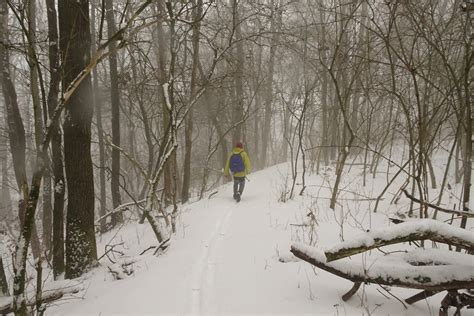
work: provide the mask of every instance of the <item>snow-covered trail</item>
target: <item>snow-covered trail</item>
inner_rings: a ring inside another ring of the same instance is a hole
[[[296,277],[288,281],[281,277],[279,270],[289,268],[277,260],[280,252],[288,252],[290,242],[289,237],[288,221],[280,222],[276,218],[272,218],[272,207],[276,200],[277,189],[275,185],[276,175],[269,171],[264,175],[262,171],[258,177],[251,177],[251,181],[247,183],[241,203],[232,202],[232,190],[230,185],[215,198],[227,200],[232,203],[223,219],[216,224],[216,229],[210,233],[209,241],[203,245],[201,259],[196,262],[194,271],[200,271],[195,280],[200,280],[193,284],[191,315],[213,315],[268,314],[291,314],[295,312],[294,307],[287,304],[288,299],[295,299],[294,295],[299,281]],[[300,299],[307,299],[308,295],[302,294]],[[221,206],[223,202],[215,201]],[[303,312],[311,313],[310,309]]]
[[[46,315],[274,315],[351,315],[374,314],[387,315],[420,315],[429,313],[430,307],[425,303],[414,304],[405,311],[397,300],[388,298],[381,294],[375,285],[364,287],[349,302],[343,302],[341,297],[353,284],[321,270],[314,270],[312,266],[304,262],[279,262],[280,256],[293,258],[289,251],[292,241],[306,241],[307,233],[297,225],[307,221],[308,209],[312,207],[314,200],[298,197],[285,203],[278,202],[286,175],[285,165],[279,165],[250,175],[241,202],[237,204],[232,198],[232,183],[221,186],[218,193],[207,199],[182,206],[175,235],[167,252],[157,257],[152,255],[136,256],[144,250],[156,243],[149,225],[130,224],[117,231],[104,235],[98,241],[98,253],[102,255],[106,244],[123,244],[123,252],[140,260],[133,266],[135,273],[123,280],[114,280],[107,268],[109,261],[105,258],[101,260],[101,266],[83,277],[85,290],[80,298],[63,300],[48,309]],[[331,245],[339,240],[340,228],[336,220],[338,214],[326,211],[324,192],[307,192],[321,196],[319,200],[317,232],[318,246]],[[393,288],[391,292],[403,298],[415,293],[402,289]],[[373,220],[386,226],[385,214],[378,214]],[[315,188],[323,181],[315,176],[312,183]],[[351,227],[345,227],[345,237],[349,236]],[[431,299],[439,303],[441,298],[436,296]],[[359,227],[352,227],[353,232],[359,231]],[[365,210],[355,206],[353,210]]]
[[[213,311],[213,307],[217,304],[215,300],[215,283],[216,261],[216,255],[219,251],[224,237],[228,228],[229,223],[233,213],[235,206],[229,206],[225,212],[225,214],[222,218],[218,218],[215,228],[210,234],[209,238],[203,243],[199,259],[194,263],[191,287],[191,309],[190,311],[192,315],[200,315],[202,311]]]
[[[278,306],[285,306],[280,297],[275,297],[275,292],[279,294],[279,288],[284,286],[280,276],[270,273],[275,266],[286,266],[278,262],[277,251],[288,251],[291,242],[288,229],[282,227],[289,223],[279,223],[277,219],[273,219],[270,210],[277,204],[277,190],[276,179],[282,177],[273,170],[262,171],[250,176],[251,181],[247,183],[242,201],[237,204],[232,198],[232,183],[227,184],[219,188],[219,192],[210,198],[183,206],[181,215],[178,222],[178,231],[174,237],[168,251],[158,257],[148,256],[136,264],[136,273],[123,280],[113,280],[106,267],[109,262],[105,259],[101,261],[104,266],[94,270],[83,278],[84,285],[87,289],[82,299],[64,302],[48,309],[49,314],[69,315],[154,314],[179,315],[194,315],[233,314],[281,311]],[[128,253],[136,254],[156,243],[148,225],[127,225],[117,235],[112,243],[126,242]],[[100,256],[105,244],[110,243],[110,238],[106,236],[99,242],[98,251]],[[307,300],[307,293],[303,293],[301,299]],[[289,291],[294,293],[294,286]]]

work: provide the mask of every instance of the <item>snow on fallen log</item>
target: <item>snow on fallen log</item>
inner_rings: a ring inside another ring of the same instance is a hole
[[[467,265],[458,265],[413,266],[399,258],[391,261],[384,260],[369,262],[359,262],[347,258],[332,262],[328,262],[324,253],[320,250],[314,247],[303,244],[293,244],[290,251],[297,257],[323,270],[356,283],[360,282],[425,290],[436,291],[455,289],[461,289],[474,288],[474,263]]]
[[[459,265],[474,266],[474,256],[464,253],[440,249],[431,248],[431,249],[416,248],[403,254],[402,259],[412,265]]]
[[[84,286],[80,283],[76,282],[72,282],[68,280],[58,281],[52,284],[48,284],[48,286],[43,289],[40,302],[41,304],[45,304],[51,302],[61,299],[64,295],[75,294],[83,290]],[[1,315],[10,313],[14,313],[12,302],[13,304],[13,297],[9,296],[0,298],[0,313]],[[31,293],[27,294],[28,299],[26,304],[29,306],[33,306],[37,305],[38,301],[36,300],[36,296]]]
[[[448,244],[466,249],[470,251],[474,251],[474,233],[439,221],[428,219],[411,221],[398,224],[394,226],[377,229],[367,232],[343,242],[325,251],[328,262],[360,253],[379,247],[404,242],[420,240],[430,240]]]

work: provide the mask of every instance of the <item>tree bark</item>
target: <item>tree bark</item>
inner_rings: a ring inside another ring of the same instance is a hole
[[[81,275],[97,262],[96,242],[94,228],[94,188],[93,171],[90,148],[91,142],[91,123],[93,110],[91,97],[92,91],[90,75],[87,75],[70,98],[66,110],[66,118],[63,125],[64,139],[65,166],[68,191],[68,198],[66,228],[66,278],[74,278]],[[74,80],[89,63],[91,45],[90,41],[89,0],[76,1],[72,0],[63,0],[58,2],[60,39],[60,47],[63,63],[63,93]]]

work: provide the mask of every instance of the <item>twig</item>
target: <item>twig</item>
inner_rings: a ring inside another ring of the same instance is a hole
[[[168,243],[170,240],[170,236],[169,238],[163,241],[157,248],[154,253],[155,256],[160,249],[164,250],[168,247]]]
[[[425,205],[432,208],[442,212],[468,217],[474,218],[474,213],[469,212],[446,209],[433,204],[429,203],[425,201],[421,201],[420,199],[414,197],[407,192],[406,189],[402,189],[402,192],[411,200],[420,204]]]
[[[152,249],[156,248],[156,246],[151,246],[141,252],[139,255],[143,255],[144,254],[148,251]]]
[[[389,291],[379,284],[380,287],[390,295],[400,302],[404,307],[406,309],[408,309],[405,303],[400,299]]]

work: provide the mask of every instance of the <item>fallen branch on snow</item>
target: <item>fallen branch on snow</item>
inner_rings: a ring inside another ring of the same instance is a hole
[[[458,228],[451,225],[434,220],[427,219],[405,222],[394,226],[370,231],[352,239],[341,243],[324,252],[329,262],[360,253],[383,246],[399,243],[420,240],[430,240],[463,248],[469,251],[474,251],[474,234],[464,229]]]
[[[411,266],[408,264],[390,264],[378,262],[374,262],[370,264],[365,264],[348,259],[332,262],[328,262],[323,252],[313,247],[302,244],[296,244],[291,247],[291,252],[297,257],[321,269],[348,280],[357,283],[374,283],[376,284],[434,291],[439,291],[453,289],[463,289],[474,288],[474,266],[454,265],[426,266]],[[354,293],[359,288],[357,287],[350,290]]]
[[[74,287],[58,289],[43,292],[42,297],[39,302],[35,297],[28,300],[26,304],[28,307],[32,307],[38,304],[44,304],[52,302],[61,299],[64,295],[71,294],[75,294],[82,290],[82,286],[72,286]],[[13,301],[13,297],[8,297],[6,298],[2,298],[2,302],[7,302],[0,305],[0,314],[4,315],[14,312],[12,303]]]

